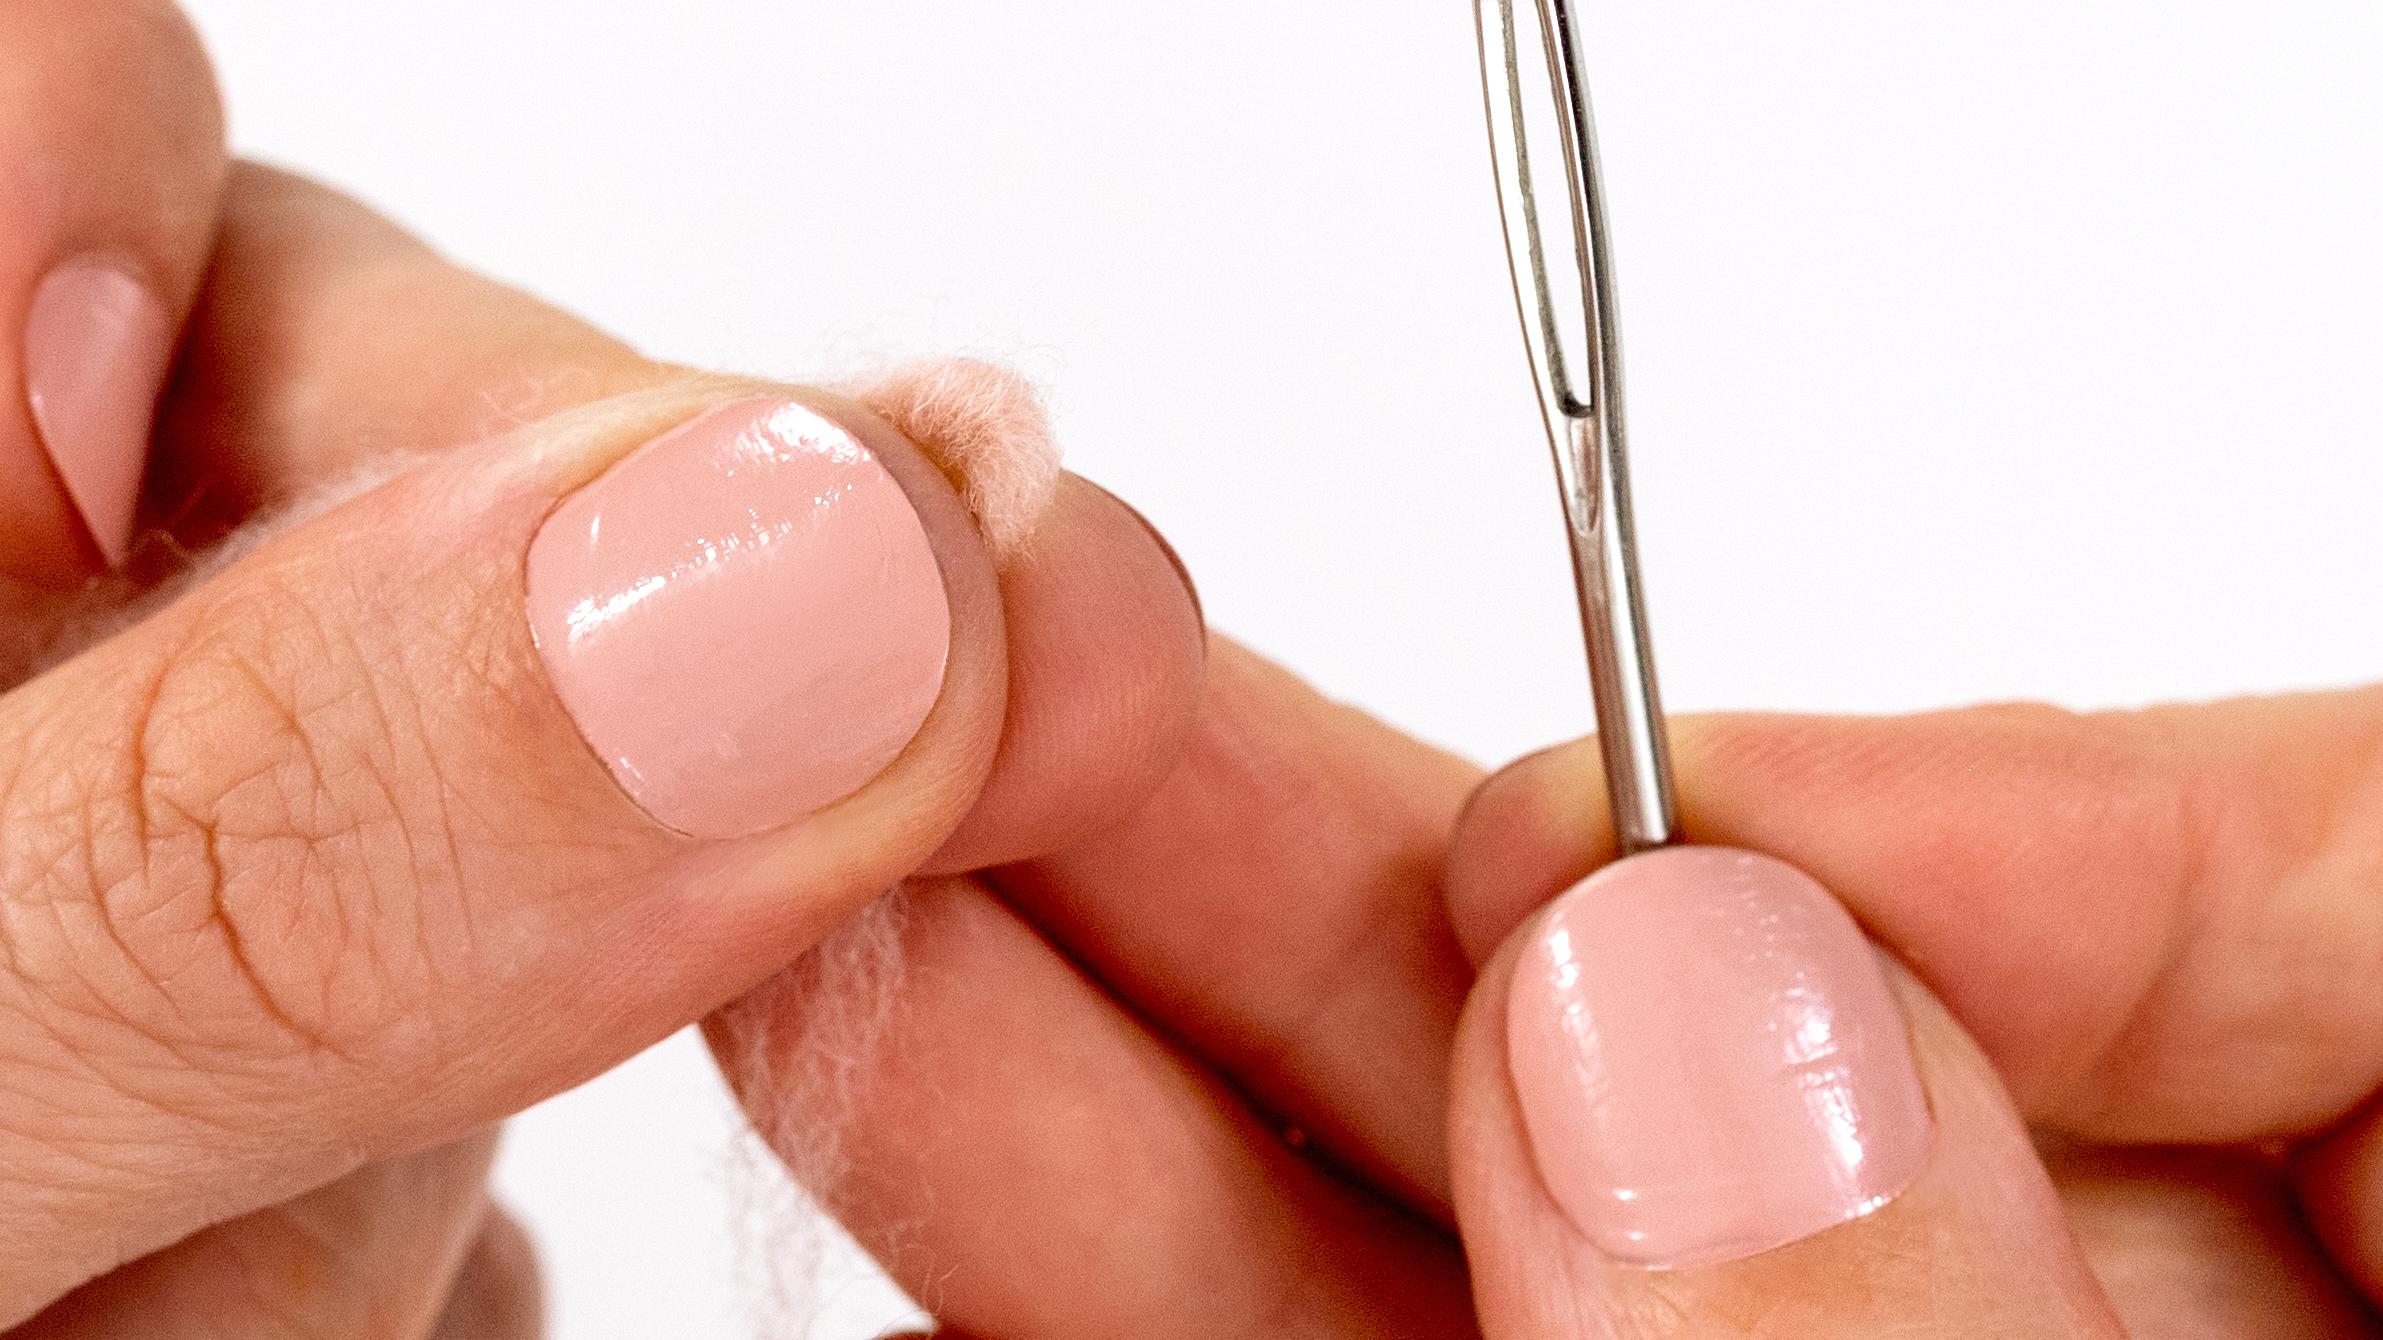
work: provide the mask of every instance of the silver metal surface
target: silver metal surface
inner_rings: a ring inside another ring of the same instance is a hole
[[[1572,15],[1573,0],[1476,0],[1484,84],[1508,250],[1532,375],[1564,502],[1615,834],[1624,855],[1679,840],[1667,739],[1654,672],[1635,549],[1627,480],[1618,334],[1593,125]]]

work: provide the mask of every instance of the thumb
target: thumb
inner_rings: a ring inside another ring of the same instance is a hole
[[[1797,869],[1749,852],[1692,847],[1645,853],[1609,867],[1569,891],[1504,946],[1481,977],[1460,1028],[1452,1116],[1455,1200],[1488,1340],[1625,1340],[1758,1335],[2119,1338],[2123,1333],[2074,1244],[2045,1171],[1997,1078],[1959,1026],[1917,983],[1878,954],[1834,898]]]
[[[984,791],[1008,719],[1010,619],[976,523],[935,464],[875,415],[831,396],[693,380],[592,405],[430,461],[278,537],[142,623],[0,698],[0,1070],[0,1330],[87,1277],[223,1219],[327,1182],[363,1162],[441,1143],[600,1071],[745,991],[942,846]],[[1189,606],[1167,558],[1130,515],[1055,509],[1036,542],[1137,589],[1148,607]],[[1193,639],[1189,618],[1089,629],[1062,599],[1037,607],[1029,637],[1132,659],[1140,642]]]

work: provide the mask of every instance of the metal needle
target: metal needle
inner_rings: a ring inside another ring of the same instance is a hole
[[[1567,518],[1597,722],[1616,837],[1624,855],[1679,840],[1669,756],[1636,559],[1626,469],[1618,333],[1593,125],[1568,0],[1476,0],[1484,81],[1507,245],[1530,364]],[[1557,233],[1550,246],[1542,196],[1551,197]]]

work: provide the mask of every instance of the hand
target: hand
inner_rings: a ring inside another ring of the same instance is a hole
[[[0,163],[29,188],[0,195],[0,287],[35,317],[0,366],[29,368],[43,412],[0,415],[1,635],[42,673],[0,677],[0,1326],[18,1337],[527,1336],[520,1240],[489,1215],[483,1179],[492,1122],[600,1071],[757,984],[906,873],[1032,854],[1129,809],[1167,767],[1192,710],[1201,657],[1195,608],[1164,546],[1127,507],[1072,477],[1037,497],[997,488],[1000,462],[966,458],[1018,399],[982,374],[846,396],[700,375],[645,361],[584,325],[452,267],[361,207],[291,177],[224,163],[203,56],[165,5],[41,0],[0,10]],[[144,298],[111,279],[40,296],[59,257],[104,256]],[[235,553],[188,562],[237,527]],[[725,468],[740,471],[734,507],[713,486]],[[178,360],[152,337],[184,324]]]
[[[712,1033],[757,1122],[870,1249],[960,1337],[1485,1336],[1505,1340],[1744,1335],[2112,1336],[2368,1335],[2383,1282],[2383,1129],[2375,1113],[2383,927],[2371,886],[2383,844],[2372,742],[2383,728],[2383,692],[2091,716],[1999,707],[1890,721],[1721,716],[1677,725],[1685,806],[1697,840],[1773,853],[1818,877],[1902,967],[1862,977],[1868,951],[1813,886],[1792,891],[1817,952],[1873,1011],[1860,1034],[1880,1107],[1851,1126],[1890,1165],[1880,1207],[1813,1193],[1847,1168],[1810,1130],[1743,1147],[1729,1108],[1650,1087],[1612,1093],[1608,1122],[1525,1110],[1522,1065],[1508,1056],[1515,968],[1551,924],[1542,910],[1610,856],[1593,747],[1576,744],[1517,764],[1472,795],[1468,771],[1216,639],[1200,725],[1185,760],[1133,822],[1055,855],[908,892],[890,929],[899,946],[788,974],[717,1021]],[[1593,1137],[1655,1122],[1715,1155],[1710,1220],[1674,1220],[1670,1270],[1597,1221]],[[1761,982],[1730,995],[1641,1000],[1612,1045],[1708,1069],[1731,1042],[1761,1042]],[[1564,902],[1618,968],[1659,948],[1665,925],[1597,926],[1595,888]],[[850,1003],[855,962],[886,1001],[871,1029],[812,1032]],[[1566,1164],[1532,1150],[1533,1119],[1589,1137]],[[1928,1114],[1901,1132],[1860,1125],[1897,1116],[1898,1074]],[[1755,1203],[1788,1207],[1748,1237],[1738,1214]],[[1717,941],[1685,950],[1691,968],[1727,961]]]
[[[1586,871],[1602,841],[1592,812],[1569,802],[1594,786],[1593,754],[1578,745],[1527,761],[1490,783],[1471,811],[1450,876],[1455,921],[1483,971],[1456,1048],[1456,1195],[1486,1333],[1523,1340],[1649,1335],[2353,1337],[2375,1335],[2383,1280],[2383,906],[2376,875],[2383,867],[2383,690],[2087,716],[1999,707],[1897,720],[1728,718],[1691,724],[1680,737],[1691,827],[1698,839],[1778,855],[1820,882],[1762,876],[1764,892],[1722,911],[1710,879],[1675,888],[1667,905],[1596,881],[1511,938],[1507,932]],[[1705,1101],[1657,1084],[1614,1094],[1601,1112],[1508,1049],[1560,999],[1515,966],[1545,964],[1540,939],[1561,928],[1590,939],[1609,936],[1583,974],[1696,973],[1677,1010],[1608,1012],[1580,994],[1575,1022],[1617,1067],[1673,1051]],[[1660,1180],[1646,1125],[1663,1106],[1664,1147],[1712,1150],[1706,1193],[1641,1210],[1643,1236],[1616,1249],[1615,1167]],[[1764,1050],[1779,1067],[1787,1022],[1837,1016],[1801,1087],[1812,1121],[1765,1129],[1783,1074],[1723,1070]],[[1752,913],[1807,932],[1740,977],[1714,973]],[[1828,914],[1825,885],[1902,968],[1866,983],[1845,965],[1860,943]],[[1587,1138],[1564,1155],[1530,1145],[1565,1130],[1639,1139],[1628,1151]],[[1903,1025],[1931,1120],[1895,1098],[1916,1072],[1890,1045]],[[1690,1263],[1654,1273],[1620,1261],[1652,1246]],[[1872,1191],[1894,1197],[1864,1217],[1849,1217]],[[1692,931],[1676,909],[1706,910]]]

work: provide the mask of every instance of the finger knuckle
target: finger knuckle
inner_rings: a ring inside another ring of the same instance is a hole
[[[129,1029],[149,1044],[200,1050],[213,1070],[347,1062],[398,1045],[447,970],[442,951],[470,933],[458,925],[460,864],[448,800],[420,734],[420,714],[393,658],[357,640],[358,619],[325,617],[339,602],[303,598],[267,575],[232,584],[192,615],[134,685],[117,684],[111,720],[81,723],[79,758],[41,784],[41,794],[10,796],[9,813],[35,817],[43,854],[5,887],[46,928],[48,995],[86,1028]]]
[[[398,655],[360,639],[359,629],[386,625],[338,597],[357,594],[317,575],[312,593],[266,579],[237,584],[208,610],[203,630],[168,669],[141,726],[135,811],[150,868],[180,873],[173,886],[198,892],[190,914],[211,936],[227,975],[289,1033],[321,1049],[346,1053],[406,1016],[439,976],[429,921],[451,907],[460,871],[446,796],[421,729],[422,716]]]

